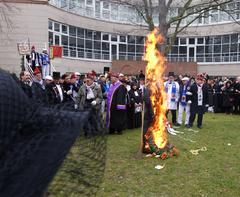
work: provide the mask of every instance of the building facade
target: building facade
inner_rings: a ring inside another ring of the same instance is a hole
[[[9,21],[1,23],[2,31],[0,39],[0,67],[17,73],[20,71],[21,55],[18,54],[17,47],[17,43],[28,39],[32,45],[34,45],[37,51],[41,52],[43,48],[53,45],[59,45],[63,47],[63,57],[53,59],[52,63],[57,71],[68,72],[76,71],[85,73],[94,70],[101,74],[106,68],[110,68],[113,60],[118,60],[137,61],[142,60],[144,52],[144,44],[145,36],[148,32],[147,26],[135,10],[128,6],[109,3],[109,1],[89,0],[21,0],[17,1],[11,0],[4,1],[12,8],[10,10],[5,8]],[[213,76],[235,76],[240,75],[240,46],[239,25],[233,21],[231,17],[225,13],[220,11],[210,11],[209,15],[201,17],[178,36],[167,58],[169,62],[196,62],[198,72],[206,72]],[[231,14],[237,21],[240,17],[240,3],[236,1],[232,4],[227,5],[227,8],[235,11]],[[174,15],[179,11],[173,7],[171,13]],[[187,23],[187,19],[182,23]],[[4,3],[0,4],[4,7]]]

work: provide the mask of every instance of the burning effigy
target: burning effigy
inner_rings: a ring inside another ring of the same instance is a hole
[[[164,81],[163,77],[166,66],[166,60],[163,54],[159,51],[158,46],[163,43],[164,39],[159,33],[160,32],[156,29],[147,36],[146,43],[145,61],[147,61],[146,74],[146,91],[144,96],[146,97],[145,102],[145,109],[147,109],[147,113],[144,113],[143,137],[142,152],[155,155],[159,155],[161,159],[165,159],[174,156],[178,154],[178,150],[174,146],[169,143],[167,133],[168,130],[171,130],[171,126],[168,122],[166,115],[167,111],[167,95],[164,88]]]

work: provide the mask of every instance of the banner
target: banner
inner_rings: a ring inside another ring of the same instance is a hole
[[[61,58],[62,56],[62,47],[60,46],[50,46],[50,51],[49,52],[51,60],[52,59],[56,57],[57,57]]]
[[[31,49],[30,48],[30,44],[29,40],[27,41],[25,41],[17,43],[17,45],[18,51],[20,55],[25,55],[30,54]]]

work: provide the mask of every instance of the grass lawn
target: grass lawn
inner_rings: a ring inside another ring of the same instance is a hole
[[[186,130],[183,126],[176,130],[185,132],[176,136],[169,136],[169,141],[179,149],[180,153],[178,157],[165,160],[160,160],[156,158],[141,158],[136,157],[140,144],[140,129],[125,131],[123,135],[113,135],[108,137],[107,146],[107,159],[105,173],[102,184],[97,196],[106,197],[113,197],[118,196],[125,197],[134,196],[138,197],[142,196],[151,197],[196,197],[200,196],[205,197],[240,197],[240,156],[239,152],[240,148],[240,116],[227,115],[223,114],[206,114],[204,117],[203,129],[199,129],[195,126],[192,128],[197,132]],[[192,149],[198,149],[204,147],[208,148],[206,152],[199,152],[199,155],[194,155],[188,151]],[[157,164],[161,165],[165,164],[165,167],[161,170],[154,169]],[[188,139],[190,139],[196,142],[192,142]]]

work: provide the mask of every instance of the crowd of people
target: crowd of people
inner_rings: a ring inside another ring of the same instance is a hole
[[[31,83],[30,74],[26,71],[22,71],[20,75],[20,83],[22,88],[27,95],[35,101],[47,105],[55,105],[67,103],[71,103],[74,110],[94,109],[102,118],[106,123],[110,134],[116,133],[121,134],[124,129],[131,129],[140,127],[142,124],[142,111],[144,111],[146,116],[150,116],[149,113],[151,106],[145,105],[145,110],[142,103],[148,99],[149,94],[146,94],[148,87],[148,83],[142,71],[137,75],[133,76],[126,76],[122,73],[118,74],[113,72],[99,75],[93,71],[84,75],[78,72],[72,73],[66,73],[62,75],[58,72],[53,72],[52,76],[48,75],[43,80],[41,71],[37,68],[34,69],[34,79]],[[169,72],[168,76],[165,79],[164,86],[167,96],[168,112],[172,113],[172,125],[179,126],[183,124],[183,115],[185,110],[186,117],[184,124],[187,128],[192,127],[197,114],[197,127],[202,128],[203,114],[207,111],[217,112],[236,113],[240,113],[240,76],[235,81],[225,78],[221,78],[214,79],[210,78],[205,74],[199,74],[196,78],[188,76],[175,76],[173,72]]]

